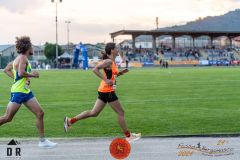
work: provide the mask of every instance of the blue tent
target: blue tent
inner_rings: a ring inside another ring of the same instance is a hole
[[[77,45],[74,50],[74,55],[73,62],[73,66],[74,68],[78,68],[79,66],[79,59],[80,49],[80,45]]]
[[[80,43],[80,48],[82,55],[83,65],[83,69],[86,70],[88,69],[88,55],[87,50],[85,46],[85,45]]]
[[[81,43],[75,47],[74,52],[73,67],[78,68],[79,66],[79,56],[80,52],[82,53],[83,69],[86,70],[88,69],[88,55],[87,50],[84,44]]]

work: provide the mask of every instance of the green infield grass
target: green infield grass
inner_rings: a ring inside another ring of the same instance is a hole
[[[171,68],[167,69],[153,68],[131,69],[129,73],[119,78],[117,84],[117,95],[125,110],[126,121],[131,132],[141,132],[143,136],[180,135],[225,134],[231,134],[240,133],[240,68],[236,67],[220,67],[192,68]],[[48,71],[40,71],[40,79],[31,79],[31,88],[41,105],[45,113],[44,117],[46,136],[51,137],[95,137],[122,136],[122,132],[118,124],[115,112],[107,105],[101,114],[96,118],[92,118],[80,121],[73,125],[69,133],[64,133],[63,126],[63,119],[65,115],[71,117],[85,110],[90,110],[93,106],[97,97],[97,89],[100,82],[99,78],[95,76],[91,70],[86,71],[78,70],[52,70]],[[24,106],[22,106],[11,123],[0,126],[0,137],[37,137],[38,135],[35,125],[35,116]],[[0,114],[3,115],[10,96],[10,88],[13,81],[1,72],[0,77]]]

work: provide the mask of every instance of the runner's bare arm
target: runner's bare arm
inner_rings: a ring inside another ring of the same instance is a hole
[[[101,69],[111,66],[112,62],[110,59],[107,59],[103,61],[103,63],[98,64],[93,70],[93,71],[100,79],[104,80],[107,84],[112,85],[112,81],[107,79],[107,78],[103,76],[104,75],[100,72],[100,68]]]
[[[126,68],[118,72],[117,76],[119,77],[120,76],[128,72],[129,70]]]
[[[12,70],[13,66],[13,62],[12,62],[8,63],[8,64],[4,69],[4,73],[8,75],[9,77],[13,79],[14,77]]]
[[[31,74],[32,73],[27,73],[25,70],[26,67],[28,62],[26,57],[20,57],[18,68],[18,72],[20,77],[30,77],[39,78],[39,73],[35,71]]]

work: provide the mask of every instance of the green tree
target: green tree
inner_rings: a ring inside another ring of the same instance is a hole
[[[47,58],[47,59],[51,60],[55,60],[56,58],[56,45],[51,43],[46,42],[45,44],[44,53]],[[58,45],[58,56],[62,55],[63,54],[63,50],[61,46]]]

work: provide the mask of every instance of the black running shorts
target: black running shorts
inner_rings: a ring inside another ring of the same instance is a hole
[[[104,103],[108,103],[113,102],[117,100],[118,100],[118,98],[116,94],[114,93],[116,92],[98,92],[98,96],[99,94],[98,99],[99,99],[103,101]]]

